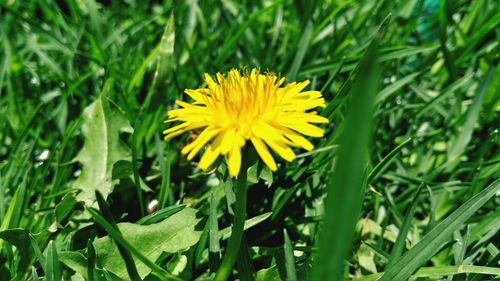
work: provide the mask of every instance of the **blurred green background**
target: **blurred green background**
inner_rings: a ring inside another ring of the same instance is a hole
[[[0,280],[132,280],[135,272],[144,280],[160,280],[174,276],[183,280],[208,280],[219,264],[230,234],[234,192],[224,166],[205,174],[178,153],[192,135],[162,142],[165,114],[177,98],[187,100],[183,89],[203,86],[203,73],[226,72],[233,67],[255,67],[287,77],[287,82],[311,80],[309,88],[322,91],[328,106],[319,113],[329,119],[324,138],[313,140],[316,150],[300,154],[292,164],[280,160],[279,170],[273,174],[259,163],[250,167],[246,233],[231,280],[375,280],[384,273],[382,280],[441,280],[494,280],[500,276],[498,238],[500,215],[498,191],[500,172],[500,71],[499,67],[500,7],[499,0],[451,1],[305,1],[199,1],[0,0]],[[96,189],[107,199],[94,214]],[[117,249],[113,241],[128,240]]]

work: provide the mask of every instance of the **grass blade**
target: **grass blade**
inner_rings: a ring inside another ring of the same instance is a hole
[[[212,271],[215,271],[218,267],[220,263],[221,251],[220,246],[220,242],[219,244],[220,239],[217,216],[217,207],[215,199],[213,193],[211,193],[209,202],[210,206],[210,212],[208,222],[209,247],[209,265]]]
[[[471,105],[466,116],[465,121],[459,133],[456,138],[456,140],[451,147],[448,155],[449,161],[453,161],[462,154],[465,149],[472,138],[472,134],[474,130],[474,126],[479,118],[479,115],[485,94],[492,79],[495,71],[495,67],[490,66],[489,70],[481,82],[476,93],[474,97]]]
[[[253,281],[254,279],[254,270],[252,262],[252,259],[249,253],[249,250],[247,242],[245,235],[243,235],[242,239],[238,253],[238,259],[236,263],[236,266],[238,271],[239,279],[242,281]]]
[[[293,246],[291,241],[285,228],[283,232],[284,238],[284,248],[283,246],[284,252],[285,264],[286,276],[286,280],[289,281],[296,281],[297,279],[295,264],[295,260],[293,250]]]
[[[57,250],[53,241],[50,241],[47,249],[47,253],[45,269],[45,280],[48,281],[60,281],[61,279],[61,273],[59,261],[57,254]]]
[[[142,262],[146,265],[155,273],[160,277],[165,280],[175,280],[179,281],[183,280],[172,275],[167,272],[162,268],[154,263],[141,253],[122,237],[121,233],[113,226],[103,217],[99,213],[97,210],[91,208],[87,208],[87,210],[94,220],[97,223],[104,228],[111,237],[118,243],[139,259]]]
[[[378,177],[383,171],[391,161],[402,149],[407,144],[413,139],[410,137],[404,141],[395,148],[390,152],[372,169],[368,175],[367,180],[368,183],[370,183]]]
[[[411,276],[419,267],[433,257],[439,249],[442,244],[459,228],[483,205],[500,190],[500,179],[497,180],[475,196],[463,204],[445,219],[437,225],[417,244],[411,249],[400,259],[386,270],[384,274],[378,281],[405,280]]]
[[[420,76],[420,72],[416,72],[408,75],[398,80],[394,83],[389,85],[382,90],[376,95],[376,99],[375,103],[378,104],[384,101],[385,100],[397,91],[414,80],[419,74]]]
[[[126,264],[126,268],[131,280],[142,280],[140,277],[136,267],[135,262],[132,257],[129,251],[120,243],[115,240],[116,244],[121,256]],[[111,212],[101,193],[98,191],[96,191],[96,198],[101,212],[103,217],[107,222],[114,230],[117,233],[121,236],[120,230],[118,228]]]
[[[89,281],[94,281],[99,280],[97,274],[95,266],[96,253],[91,240],[89,238],[87,245],[87,274]]]
[[[467,273],[470,273],[486,275],[500,276],[500,269],[498,268],[482,266],[462,265],[458,266],[452,266],[430,267],[424,267],[420,269],[414,274],[411,276],[416,278],[419,277],[425,278],[426,277],[435,277],[448,276]],[[384,273],[378,273],[358,278],[353,281],[378,281],[383,279],[377,279]],[[405,279],[392,279],[395,280],[407,280]]]
[[[167,154],[166,158],[164,154],[164,149],[159,136],[155,133],[155,147],[162,175],[162,178],[160,188],[160,193],[158,199],[158,208],[161,209],[165,208],[167,205],[168,196],[170,191],[171,164]],[[168,143],[166,150],[168,154]]]
[[[293,60],[293,64],[292,65],[289,73],[287,77],[290,81],[295,81],[296,78],[301,66],[309,45],[312,35],[314,27],[311,21],[309,21],[306,26],[301,37],[297,47],[297,52]]]
[[[413,199],[408,209],[408,211],[404,218],[403,224],[400,226],[399,233],[393,248],[391,254],[387,267],[389,267],[397,261],[400,257],[405,247],[407,234],[411,225],[412,218],[413,218],[415,213],[419,197],[423,184],[421,184],[417,189],[412,197]]]
[[[313,268],[312,281],[327,280],[342,280],[344,276],[344,260],[350,248],[355,230],[355,226],[359,216],[366,182],[364,177],[368,145],[371,133],[371,125],[373,105],[379,79],[379,73],[376,61],[376,51],[379,37],[376,37],[368,49],[359,69],[358,76],[351,93],[352,97],[350,111],[344,124],[345,128],[341,137],[340,146],[334,172],[329,183],[323,229],[320,235],[318,255]]]

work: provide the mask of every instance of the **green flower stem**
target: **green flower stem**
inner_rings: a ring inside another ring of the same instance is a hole
[[[225,254],[213,280],[214,281],[226,281],[231,273],[238,255],[238,253],[242,239],[244,228],[247,198],[247,167],[243,164],[236,181],[237,188],[236,195],[235,209],[234,222],[232,228],[232,233],[228,243],[228,246]]]

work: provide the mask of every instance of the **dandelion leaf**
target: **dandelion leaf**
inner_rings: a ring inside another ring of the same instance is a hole
[[[75,160],[81,163],[81,174],[73,184],[73,188],[77,189],[81,192],[77,195],[77,201],[82,201],[89,206],[93,204],[95,200],[95,191],[98,190],[106,197],[112,190],[118,180],[113,180],[112,173],[113,167],[115,163],[121,160],[131,161],[131,155],[130,150],[120,139],[120,133],[131,133],[133,129],[123,115],[117,109],[110,106],[105,94],[102,94],[99,98],[90,105],[84,109],[82,119],[82,131],[84,138],[84,145]]]

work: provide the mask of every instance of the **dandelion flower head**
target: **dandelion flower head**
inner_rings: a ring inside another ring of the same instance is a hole
[[[185,93],[193,99],[192,104],[177,99],[176,103],[179,107],[168,112],[168,122],[180,121],[181,123],[164,131],[166,141],[185,132],[195,130],[200,132],[196,139],[184,147],[180,152],[190,160],[207,145],[198,165],[200,169],[207,170],[220,155],[226,156],[228,169],[231,176],[237,176],[241,168],[242,156],[242,149],[247,143],[251,143],[262,160],[272,171],[277,171],[277,166],[270,150],[289,162],[297,158],[291,147],[303,148],[308,151],[313,150],[313,144],[303,136],[322,137],[325,132],[313,123],[328,123],[328,119],[317,114],[313,109],[319,107],[325,107],[325,101],[319,91],[302,91],[311,82],[307,81],[297,83],[293,82],[283,86],[285,78],[280,78],[273,74],[263,74],[255,68],[250,72],[233,69],[226,75],[217,72],[216,81],[209,75],[205,73],[205,81],[208,87],[196,89],[186,89]]]

